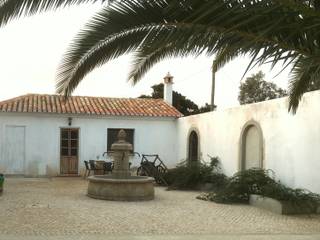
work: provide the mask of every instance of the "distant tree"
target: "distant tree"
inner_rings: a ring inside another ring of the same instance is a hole
[[[265,74],[261,71],[257,72],[259,73],[254,74],[247,78],[246,78],[245,82],[241,83],[240,88],[238,99],[241,105],[242,104],[246,104],[264,101],[268,100],[282,97],[287,96],[287,94],[286,90],[280,88],[275,84],[271,82],[268,82],[264,80]]]
[[[205,103],[205,105],[199,108],[199,113],[203,113],[211,111],[211,105],[207,103]],[[216,107],[216,105],[214,105],[214,110]]]
[[[320,88],[320,80],[318,79],[311,81],[307,89],[307,92],[312,91],[319,90]]]
[[[186,116],[210,111],[210,105],[206,103],[207,104],[203,107],[199,108],[197,104],[196,104],[185,96],[175,91],[173,91],[173,103],[172,105],[177,109],[184,115]],[[164,84],[160,83],[162,84],[153,85],[152,87],[153,91],[150,95],[142,95],[138,98],[152,98],[159,99],[163,98]]]

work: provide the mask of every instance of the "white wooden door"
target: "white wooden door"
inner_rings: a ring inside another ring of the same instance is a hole
[[[5,131],[4,155],[3,158],[5,167],[5,174],[24,174],[25,166],[25,127],[23,126],[6,126]]]
[[[245,169],[256,168],[261,168],[260,156],[261,152],[259,138],[259,134],[258,130],[255,126],[251,126],[247,131],[247,133],[245,139]]]

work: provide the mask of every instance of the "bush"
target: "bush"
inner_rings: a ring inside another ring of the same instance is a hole
[[[4,180],[4,175],[0,173],[0,193],[2,191]]]
[[[280,201],[288,201],[295,205],[299,205],[298,206],[302,204],[306,205],[306,204],[312,207],[316,206],[320,204],[320,195],[318,194],[313,193],[305,189],[293,189],[288,187],[284,185],[279,182],[272,184],[264,186],[263,186],[261,195],[279,200]]]
[[[296,205],[309,205],[310,207],[314,207],[320,203],[320,195],[311,192],[303,189],[292,189],[275,180],[274,174],[272,170],[252,169],[237,172],[233,176],[229,178],[221,172],[219,157],[211,157],[210,164],[198,162],[184,162],[175,168],[171,169],[163,176],[168,184],[170,189],[179,189],[183,190],[192,189],[199,189],[199,187],[205,183],[211,183],[213,192],[203,194],[197,197],[199,199],[213,201],[219,203],[248,203],[250,194],[256,194],[272,198],[281,201],[288,201]]]
[[[254,169],[247,170],[238,172],[231,177],[228,181],[224,188],[218,189],[215,193],[211,193],[209,197],[211,200],[220,203],[241,203],[248,202],[250,194],[261,194],[263,186],[273,183],[275,181],[269,175],[270,170]]]
[[[199,199],[208,200],[220,203],[248,203],[250,194],[257,194],[268,197],[276,199],[280,201],[288,201],[293,203],[297,205],[302,204],[307,204],[314,205],[320,203],[320,195],[312,193],[306,190],[300,189],[294,189],[287,187],[274,179],[273,173],[271,170],[253,169],[241,171],[233,175],[228,181],[224,188],[220,188],[215,192],[200,196]]]
[[[198,188],[199,184],[203,182],[209,172],[211,172],[211,168],[208,166],[204,164],[200,163],[191,163],[193,164],[188,163],[184,163],[172,169],[169,169],[167,173],[165,173],[164,177],[169,186],[170,189],[194,189]]]
[[[211,158],[210,164],[198,162],[192,162],[186,161],[177,166],[176,168],[170,169],[163,176],[169,186],[169,189],[198,189],[202,184],[207,183],[212,183],[214,189],[222,187],[225,183],[227,178],[224,174],[220,173],[219,159],[216,157],[213,158]]]

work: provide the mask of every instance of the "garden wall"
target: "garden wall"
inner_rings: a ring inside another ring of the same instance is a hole
[[[288,112],[288,98],[284,98],[222,110],[186,117],[178,119],[177,130],[177,137],[179,145],[177,149],[177,156],[180,161],[187,159],[189,150],[189,135],[193,129],[198,135],[199,139],[199,158],[208,162],[207,154],[213,156],[217,156],[221,159],[223,171],[229,176],[244,167],[244,163],[251,153],[257,152],[255,148],[261,148],[261,160],[258,156],[256,161],[261,161],[261,166],[266,169],[272,169],[280,180],[291,187],[298,188],[305,188],[320,193],[320,91],[313,91],[315,92],[306,93],[303,97],[296,115]],[[252,145],[246,138],[246,129],[251,126],[255,126],[261,136],[261,145],[255,140],[256,145]],[[250,165],[250,161],[246,164]]]

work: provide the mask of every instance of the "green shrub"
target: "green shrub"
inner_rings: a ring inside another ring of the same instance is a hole
[[[310,206],[310,207],[317,206],[320,202],[320,195],[318,194],[313,193],[305,189],[293,189],[288,187],[278,182],[272,184],[263,186],[261,195],[279,200],[280,201],[288,201],[295,205],[306,204]]]
[[[170,169],[163,176],[168,184],[170,189],[198,189],[202,184],[207,183],[213,183],[213,188],[219,188],[223,186],[228,178],[224,174],[220,173],[220,169],[219,160],[217,157],[211,158],[210,164],[199,162],[192,162],[186,161],[177,166],[176,168]]]
[[[238,172],[231,177],[223,188],[218,189],[208,197],[210,200],[221,203],[239,203],[248,202],[250,194],[261,194],[263,186],[274,182],[273,178],[270,177],[269,174],[270,171],[259,169],[251,169],[247,170]]]
[[[205,178],[204,183],[210,183],[211,187],[210,191],[211,190],[214,191],[218,191],[218,190],[223,188],[227,185],[229,180],[227,176],[225,174],[221,173],[214,172]]]
[[[208,166],[204,164],[200,163],[184,163],[179,166],[175,167],[177,168],[169,169],[168,171],[164,176],[165,179],[168,184],[170,189],[194,189],[198,188],[199,184],[203,182],[209,172],[211,172],[211,168]]]
[[[314,205],[320,203],[320,195],[312,193],[306,190],[300,189],[294,189],[287,187],[278,181],[275,180],[273,176],[269,175],[274,175],[271,170],[253,169],[241,171],[233,175],[228,181],[225,187],[221,188],[214,192],[204,195],[200,196],[199,199],[203,199],[213,201],[220,203],[247,203],[249,200],[249,194],[257,194],[268,197],[276,199],[280,201],[288,201],[293,203],[297,205],[302,204],[307,204]]]
[[[3,188],[4,178],[3,174],[0,174],[0,190]]]

